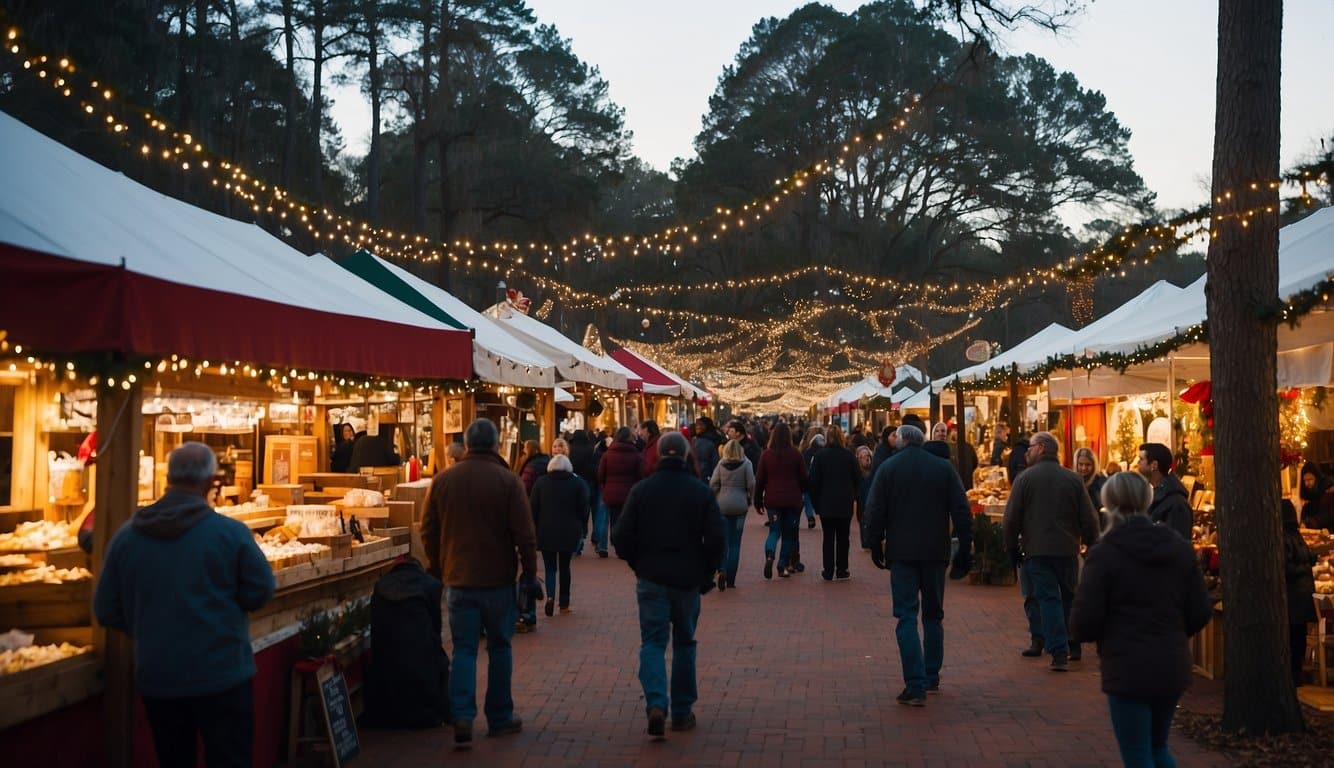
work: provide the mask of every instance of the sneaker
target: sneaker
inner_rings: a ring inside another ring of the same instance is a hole
[[[1082,650],[1079,644],[1072,644],[1070,648],[1069,657],[1069,661],[1076,662],[1081,660],[1082,656]]]
[[[689,731],[695,729],[697,722],[696,717],[692,712],[684,717],[673,717],[671,721],[671,731]]]
[[[547,617],[552,617],[554,612],[554,603],[553,599],[549,598],[545,602],[544,612]]]
[[[926,688],[926,692],[929,694],[936,693],[940,693],[940,683],[938,679],[933,681],[928,681]]]
[[[808,520],[808,529],[816,529],[816,520],[812,518]]]
[[[1058,672],[1064,672],[1069,671],[1069,658],[1068,654],[1061,654],[1053,657],[1050,666],[1051,671]]]
[[[1045,647],[1042,640],[1034,638],[1031,642],[1030,647],[1020,652],[1023,657],[1033,658],[1040,657],[1043,653]]]
[[[788,569],[790,573],[803,573],[806,569],[805,565],[799,561],[795,561]]]
[[[766,556],[763,573],[764,578],[767,580],[772,579],[773,575],[774,562],[774,558],[772,554]]]
[[[658,739],[665,735],[665,715],[664,710],[658,707],[654,707],[649,709],[647,717],[648,721],[647,726],[647,734]]]
[[[488,730],[488,737],[499,737],[516,734],[522,732],[522,720],[516,716],[509,721],[503,724],[490,726]]]
[[[899,703],[906,706],[923,707],[926,705],[926,695],[924,691],[915,691],[906,687],[896,698]]]
[[[725,572],[720,570],[716,576],[716,585],[720,592],[726,590],[728,586],[728,581]]]
[[[471,747],[473,736],[473,725],[471,721],[458,720],[454,722],[454,740],[455,748],[464,749]]]
[[[829,582],[834,581],[834,576],[832,572],[822,571],[821,576],[822,580]]]
[[[597,556],[602,559],[608,558],[608,554],[607,550],[597,550]]]
[[[781,578],[788,578],[792,573],[784,566],[780,566],[778,569],[778,576]]]
[[[846,581],[851,579],[850,572],[842,572],[836,573],[835,578],[836,581]]]

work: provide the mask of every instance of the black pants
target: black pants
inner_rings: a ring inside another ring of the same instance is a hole
[[[161,768],[193,768],[196,764],[196,746],[198,737],[202,737],[206,765],[210,768],[240,768],[252,765],[254,726],[252,680],[219,693],[201,697],[158,699],[144,696],[143,701]]]
[[[1290,669],[1294,685],[1301,686],[1303,677],[1303,665],[1306,653],[1307,629],[1307,623],[1290,623],[1289,627],[1290,647]],[[1317,652],[1324,652],[1322,648]]]
[[[851,518],[830,518],[822,515],[821,524],[823,535],[823,575],[828,576],[847,574],[849,570],[849,543]]]
[[[541,554],[546,574],[547,599],[554,599],[559,597],[558,603],[561,608],[567,608],[570,604],[571,572],[570,570],[572,553],[542,550]],[[556,577],[558,571],[559,593],[556,588]]]

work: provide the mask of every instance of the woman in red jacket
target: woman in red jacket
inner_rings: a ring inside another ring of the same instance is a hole
[[[759,513],[768,515],[769,532],[765,545],[766,557],[763,576],[767,579],[772,579],[775,556],[775,547],[781,539],[778,574],[785,578],[796,571],[796,559],[798,528],[803,502],[803,495],[807,490],[807,469],[805,460],[792,442],[791,433],[787,425],[780,422],[771,433],[767,448],[761,456],[756,478],[755,505]]]
[[[621,427],[616,431],[614,440],[600,460],[598,471],[598,481],[601,489],[603,502],[608,509],[610,525],[614,527],[631,488],[643,477],[643,458],[633,442],[631,430],[627,427]]]

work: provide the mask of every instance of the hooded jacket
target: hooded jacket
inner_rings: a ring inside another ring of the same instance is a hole
[[[530,505],[535,524],[538,550],[548,552],[573,552],[578,548],[579,540],[586,532],[589,515],[589,497],[587,484],[573,472],[557,471],[548,473],[538,479],[530,496]]]
[[[693,453],[697,458],[701,479],[707,479],[712,477],[714,470],[720,459],[720,448],[726,442],[716,429],[706,429],[693,438]]]
[[[1088,553],[1072,608],[1070,626],[1075,642],[1097,642],[1100,660],[1101,688],[1104,693],[1138,698],[1179,696],[1190,685],[1193,668],[1187,639],[1201,630],[1212,615],[1212,605],[1190,543],[1165,527],[1153,524],[1145,517],[1134,517],[1108,532]]]
[[[722,515],[735,517],[746,514],[754,496],[755,484],[754,470],[747,458],[738,460],[726,460],[719,463],[710,477],[710,487],[716,497]]]
[[[812,463],[809,491],[814,510],[823,518],[836,519],[850,519],[853,515],[854,505],[858,498],[857,491],[861,481],[860,468],[853,453],[843,446],[829,445],[817,452]]]
[[[625,559],[639,578],[656,584],[679,589],[696,589],[711,577],[720,565],[724,547],[722,517],[713,494],[703,482],[692,476],[684,459],[676,456],[665,456],[660,459],[655,472],[632,489],[611,535],[618,557]]]
[[[117,531],[108,548],[93,604],[99,623],[126,633],[133,639],[136,683],[144,696],[172,699],[210,695],[233,688],[256,674],[246,614],[263,606],[274,595],[274,573],[245,525],[215,512],[200,494],[170,488],[159,501],[141,509]]]
[[[1189,504],[1187,492],[1184,486],[1175,475],[1167,474],[1157,487],[1153,488],[1153,501],[1149,509],[1149,517],[1153,522],[1163,524],[1175,531],[1188,542],[1192,540],[1193,513]]]

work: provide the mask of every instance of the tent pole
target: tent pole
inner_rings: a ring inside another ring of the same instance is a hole
[[[1168,410],[1169,448],[1175,458],[1176,452],[1176,432],[1174,422],[1175,386],[1175,353],[1168,352],[1168,371],[1167,388]]]

